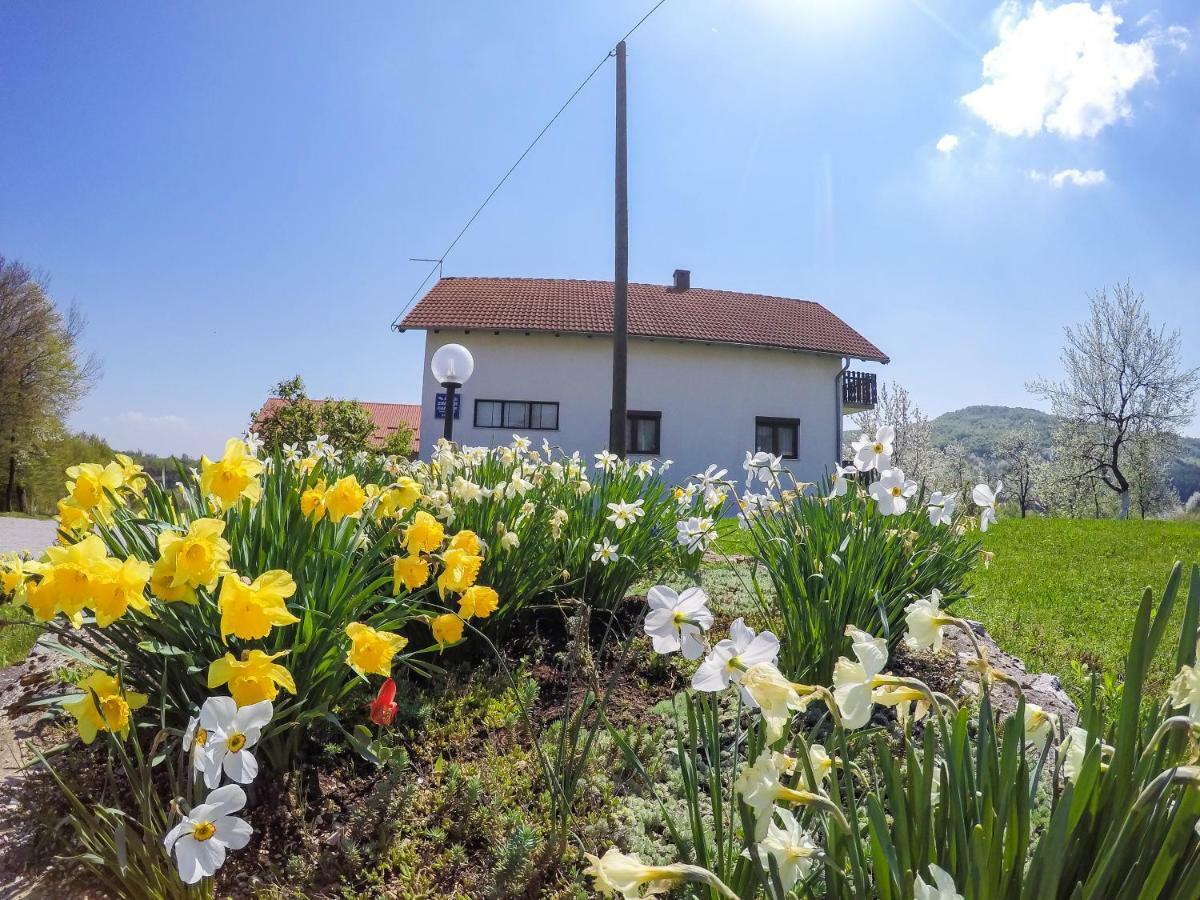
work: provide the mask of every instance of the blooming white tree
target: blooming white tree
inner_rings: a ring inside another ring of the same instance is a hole
[[[1061,382],[1040,378],[1030,383],[1027,389],[1047,400],[1062,423],[1055,441],[1065,446],[1076,476],[1094,476],[1120,498],[1120,518],[1128,517],[1131,500],[1128,453],[1133,437],[1148,434],[1176,434],[1191,421],[1196,393],[1200,388],[1200,368],[1183,369],[1180,334],[1153,327],[1142,296],[1127,282],[1109,292],[1104,289],[1090,298],[1090,315],[1086,323],[1066,329],[1066,343],[1061,358],[1066,377]]]

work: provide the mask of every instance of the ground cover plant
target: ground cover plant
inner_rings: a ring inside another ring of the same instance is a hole
[[[959,613],[982,622],[1003,648],[1023,659],[1031,671],[1049,671],[1060,677],[1071,694],[1081,701],[1089,686],[1088,669],[1114,680],[1123,676],[1123,661],[1132,634],[1135,597],[1146,584],[1161,591],[1173,561],[1200,559],[1200,530],[1194,522],[1142,520],[1072,520],[1056,518],[1007,519],[1003,528],[991,530],[983,537],[983,548],[995,555],[989,568],[978,567],[969,575],[969,596],[958,609]],[[1173,660],[1164,652],[1155,657],[1148,675],[1148,691],[1160,698],[1174,672]]]
[[[65,695],[44,701],[74,727],[32,777],[56,826],[43,840],[114,896],[579,896],[591,890],[634,898],[670,890],[697,897],[1031,897],[1186,896],[1200,869],[1200,674],[1196,662],[1200,583],[1177,566],[1161,591],[1143,593],[1130,634],[1122,690],[1090,689],[1077,727],[1022,700],[1010,716],[992,708],[990,686],[1002,680],[979,646],[966,671],[983,686],[978,705],[952,699],[953,679],[889,665],[905,649],[937,651],[948,628],[974,634],[951,606],[984,556],[1002,486],[977,485],[967,510],[939,493],[924,494],[891,463],[887,428],[858,442],[854,470],[838,469],[828,486],[785,484],[780,459],[748,453],[742,483],[713,468],[671,488],[658,462],[628,463],[602,452],[589,459],[520,439],[497,449],[436,447],[428,463],[340,453],[321,442],[263,453],[251,436],[162,491],[129,460],[72,469],[60,514],[61,542],[40,560],[6,559],[4,588],[73,651],[81,669]],[[718,543],[717,513],[730,504],[753,559],[702,560]],[[1166,658],[1172,675],[1160,695],[1146,689],[1154,658]]]

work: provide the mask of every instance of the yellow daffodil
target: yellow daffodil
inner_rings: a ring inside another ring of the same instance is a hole
[[[472,617],[486,618],[499,607],[499,595],[494,589],[485,586],[475,585],[468,588],[459,599],[460,608],[459,615],[466,620]]]
[[[223,576],[218,601],[218,609],[221,615],[221,636],[224,641],[230,633],[245,641],[267,637],[272,627],[296,623],[301,620],[287,610],[286,600],[296,592],[296,585],[290,574],[282,570],[269,570],[248,583],[232,572]]]
[[[468,530],[462,530],[454,535],[449,544],[450,549],[460,550],[472,555],[478,555],[480,551],[480,540],[475,532]]]
[[[246,651],[240,661],[231,652],[211,663],[208,672],[208,688],[213,689],[227,684],[231,695],[240,708],[264,700],[276,700],[280,686],[294,695],[297,691],[291,673],[283,665],[273,662],[288,651],[269,654],[257,649]]]
[[[100,731],[110,731],[124,738],[128,736],[131,724],[131,711],[144,707],[148,701],[146,694],[130,691],[123,691],[117,677],[98,671],[82,681],[79,686],[84,693],[79,699],[62,703],[62,708],[76,719],[79,734],[85,744],[91,744]]]
[[[102,467],[96,463],[83,463],[68,468],[65,473],[70,480],[66,485],[70,498],[80,508],[89,512],[95,510],[102,514],[111,509],[113,504],[106,491],[115,494],[121,487],[124,481],[121,467],[114,462]]]
[[[46,554],[47,565],[40,585],[39,598],[44,609],[51,604],[58,611],[62,612],[75,621],[78,627],[81,610],[92,601],[94,588],[98,585],[101,575],[99,568],[108,555],[105,546],[99,535],[90,535],[81,541],[67,546],[54,546],[47,549]]]
[[[150,580],[150,589],[153,595],[161,600],[171,602],[177,601],[192,604],[197,604],[198,600],[195,589],[183,584],[176,587],[173,583],[175,571],[160,558],[153,568]]]
[[[387,632],[379,631],[363,623],[354,622],[346,626],[345,632],[352,642],[345,661],[360,675],[376,674],[386,677],[390,675],[394,655],[406,646],[408,642],[403,636]]]
[[[457,643],[463,638],[464,622],[459,616],[447,613],[435,617],[431,623],[431,629],[434,640],[443,645],[448,645]]]
[[[146,478],[143,467],[135,462],[128,455],[117,453],[115,457],[115,462],[121,469],[124,486],[139,495],[144,494]]]
[[[26,584],[24,601],[26,605],[32,612],[37,621],[46,622],[51,620],[57,615],[57,611],[54,595],[50,590],[44,590],[41,583],[31,581]]]
[[[444,529],[441,523],[428,513],[420,510],[405,531],[404,538],[404,544],[409,553],[414,555],[423,552],[432,552],[439,549],[444,539]]]
[[[235,505],[245,496],[253,504],[258,502],[261,496],[261,486],[257,478],[263,471],[263,463],[250,454],[245,441],[239,438],[231,438],[226,442],[224,454],[220,460],[214,462],[202,455],[201,466],[200,487],[203,493],[215,500],[218,507],[223,511]]]
[[[430,570],[428,561],[423,557],[413,555],[409,556],[398,556],[393,560],[394,595],[399,595],[402,586],[411,591],[420,588],[429,580]]]
[[[474,584],[479,572],[482,562],[482,557],[457,549],[448,549],[442,556],[444,568],[437,580],[439,595],[444,596],[447,591],[462,592]]]
[[[347,517],[355,517],[359,515],[366,500],[366,494],[354,474],[339,479],[327,493],[325,497],[325,503],[329,519],[336,523]]]
[[[227,569],[231,545],[221,536],[226,525],[221,519],[201,518],[193,521],[184,535],[174,531],[161,532],[158,538],[158,545],[161,557],[161,571],[171,572],[171,587],[178,588],[182,586],[212,590],[221,576]]]
[[[149,563],[131,557],[121,561],[114,559],[105,559],[96,568],[91,603],[98,627],[103,628],[122,617],[130,607],[140,613],[153,617],[152,611],[145,597],[145,590],[152,571]]]
[[[393,485],[382,492],[374,514],[377,519],[396,517],[414,505],[422,496],[420,488],[414,480],[407,476],[401,476]]]
[[[327,509],[326,495],[327,493],[325,481],[321,480],[318,484],[303,491],[301,495],[300,505],[303,516],[311,518],[314,522],[319,522],[326,515]]]
[[[4,595],[17,600],[21,599],[27,584],[33,576],[42,574],[45,568],[44,564],[29,560],[24,560],[15,554],[11,554],[0,560],[0,594]]]
[[[57,502],[59,527],[64,531],[78,533],[88,532],[92,527],[92,521],[87,512],[70,499],[64,499]]]

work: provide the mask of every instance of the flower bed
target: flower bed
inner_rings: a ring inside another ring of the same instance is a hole
[[[972,511],[935,492],[928,496],[890,464],[889,431],[858,443],[854,470],[837,468],[826,492],[789,481],[777,457],[747,453],[744,486],[712,468],[675,489],[661,477],[669,462],[628,464],[604,452],[588,459],[522,440],[493,450],[438,445],[428,464],[340,454],[321,440],[264,454],[253,439],[235,440],[166,493],[127,459],[72,468],[60,512],[61,541],[40,560],[5,560],[2,585],[86,667],[71,694],[55,701],[88,749],[48,758],[78,862],[116,896],[208,896],[221,885],[316,883],[315,858],[339,880],[318,890],[570,895],[587,873],[594,888],[631,897],[679,885],[710,896],[1065,896],[1110,879],[1172,891],[1200,869],[1196,755],[1200,689],[1195,660],[1200,588],[1194,576],[1176,652],[1179,675],[1159,713],[1141,710],[1146,661],[1165,640],[1181,577],[1177,573],[1157,607],[1144,598],[1119,704],[1093,699],[1070,731],[1029,702],[1010,717],[994,716],[987,694],[969,711],[915,677],[888,675],[887,661],[900,645],[938,649],[969,568],[985,561],[976,534],[995,522],[996,487],[978,486]],[[723,509],[735,509],[758,561],[733,570],[753,608],[735,618],[711,602],[702,561]],[[348,813],[318,852],[294,831],[319,827],[323,795],[369,797],[368,808]],[[981,648],[970,669],[985,687],[997,677]],[[626,600],[635,585],[666,577],[638,606]],[[100,787],[78,774],[98,764],[114,774]],[[587,862],[577,850],[617,840]],[[411,766],[421,771],[421,790],[404,788]],[[265,851],[289,846],[284,871]],[[444,869],[421,873],[420,862],[433,853]],[[473,867],[453,847],[489,860]]]

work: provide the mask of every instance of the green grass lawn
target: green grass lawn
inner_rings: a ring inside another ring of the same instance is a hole
[[[33,623],[32,615],[27,608],[10,603],[0,603],[0,669],[25,659],[28,655],[31,648],[43,630]]]
[[[985,536],[985,548],[996,554],[990,569],[979,569],[971,578],[971,598],[954,608],[957,614],[982,621],[1002,648],[1023,659],[1030,671],[1047,671],[1059,676],[1071,693],[1080,698],[1086,683],[1075,663],[1081,663],[1099,671],[1120,675],[1138,602],[1145,587],[1150,586],[1158,598],[1176,559],[1186,566],[1181,592],[1188,590],[1191,563],[1200,563],[1200,525],[1194,522],[1032,519],[1004,518]],[[1162,693],[1173,674],[1173,660],[1178,629],[1170,630],[1151,673],[1151,689]]]

